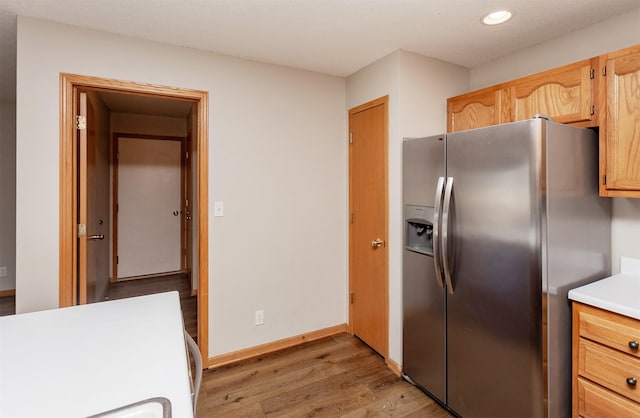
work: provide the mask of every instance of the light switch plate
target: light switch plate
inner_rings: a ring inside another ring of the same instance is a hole
[[[0,267],[0,277],[6,277],[7,275],[7,267]]]
[[[224,209],[223,202],[221,201],[215,201],[214,204],[214,216],[216,217],[220,217],[224,216]]]
[[[264,324],[264,310],[257,310],[255,313],[255,324],[256,326],[260,326]]]

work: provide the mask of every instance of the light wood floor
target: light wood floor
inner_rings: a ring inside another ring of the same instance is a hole
[[[402,417],[446,418],[453,417],[448,412],[419,390],[395,375],[385,364],[382,358],[357,339],[347,334],[340,334],[300,346],[212,370],[205,370],[198,404],[197,417]]]

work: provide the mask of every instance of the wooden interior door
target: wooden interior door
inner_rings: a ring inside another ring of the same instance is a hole
[[[388,356],[388,248],[386,244],[387,236],[388,202],[387,179],[387,129],[388,97],[384,97],[349,110],[350,147],[349,145],[350,179],[350,321],[351,332],[358,337],[384,357]]]
[[[110,207],[110,170],[111,166],[110,155],[110,111],[96,91],[88,91],[87,96],[87,218],[87,303],[102,301],[107,292],[110,279],[109,274],[110,257],[109,250],[109,234],[111,222]]]
[[[88,169],[87,128],[87,96],[86,92],[79,92],[78,95],[76,117],[77,147],[77,229],[77,283],[74,287],[74,304],[87,304],[88,267],[87,258],[87,233],[86,229],[87,221],[88,204],[87,199],[87,173]]]
[[[183,155],[184,178],[183,195],[182,203],[183,203],[182,213],[183,245],[182,270],[188,274],[190,281],[192,275],[193,255],[192,257],[193,235],[192,223],[193,217],[193,209],[194,204],[193,200],[192,183],[193,185],[192,177],[194,172],[192,164],[194,154],[192,132],[190,131],[187,136],[185,141]]]
[[[108,274],[109,256],[108,239],[105,239],[109,226],[109,118],[108,111],[94,92],[79,92],[77,101],[78,107],[76,122],[77,126],[77,215],[77,242],[78,254],[77,263],[75,303],[83,304],[96,302],[105,294],[108,283]]]
[[[181,271],[182,223],[180,214],[182,207],[182,161],[181,152],[183,138],[124,135],[118,138],[117,213],[117,235],[118,279],[147,276]]]

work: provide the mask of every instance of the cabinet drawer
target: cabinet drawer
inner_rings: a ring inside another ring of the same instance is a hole
[[[588,418],[636,418],[640,416],[640,405],[581,378],[578,378],[578,412],[581,417]]]
[[[634,378],[640,381],[640,360],[631,356],[611,349],[581,338],[579,342],[578,359],[578,374],[591,380],[605,387],[636,402],[640,402],[640,382],[633,386],[627,383],[627,378]]]
[[[640,349],[631,347],[637,347],[640,342],[640,321],[631,318],[583,305],[579,306],[579,332],[580,336],[634,356],[640,358]]]

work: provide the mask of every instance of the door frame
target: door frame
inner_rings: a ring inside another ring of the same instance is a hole
[[[185,148],[186,136],[168,136],[148,134],[131,134],[123,132],[115,132],[112,136],[112,194],[113,198],[112,205],[112,269],[111,283],[119,281],[117,273],[118,269],[117,257],[118,253],[118,206],[119,200],[118,195],[119,177],[118,168],[119,142],[120,138],[138,139],[161,140],[181,142],[180,153],[180,195],[181,215],[180,238],[180,271],[185,272],[184,253],[186,249],[185,225],[183,210],[186,192],[185,189]],[[126,278],[126,280],[149,277],[156,277],[176,273],[174,272],[165,272],[156,274]]]
[[[383,167],[385,180],[383,185],[384,191],[384,231],[387,249],[386,253],[386,261],[384,264],[385,290],[384,300],[385,328],[386,339],[385,346],[385,352],[380,354],[384,357],[387,362],[389,358],[389,291],[389,230],[389,179],[388,158],[389,136],[388,122],[389,108],[389,96],[387,95],[355,107],[348,110],[349,134],[351,138],[351,117],[356,114],[374,107],[383,105],[385,109],[384,116],[384,135],[385,139],[383,153],[385,162]],[[354,270],[353,272],[354,256],[353,223],[352,224],[353,204],[352,196],[353,184],[353,158],[351,146],[351,140],[349,140],[348,162],[349,166],[349,266],[349,292],[348,296],[349,318],[348,331],[353,335],[353,305],[351,302],[351,294],[353,293],[354,281]]]
[[[76,189],[77,175],[76,150],[77,140],[75,124],[78,90],[85,89],[139,95],[192,102],[197,106],[197,203],[199,220],[198,225],[198,297],[197,301],[198,345],[203,358],[208,360],[208,265],[208,167],[208,92],[199,90],[187,89],[150,84],[65,73],[60,73],[60,179],[59,282],[59,307],[74,306],[74,293],[77,270],[77,204]]]

